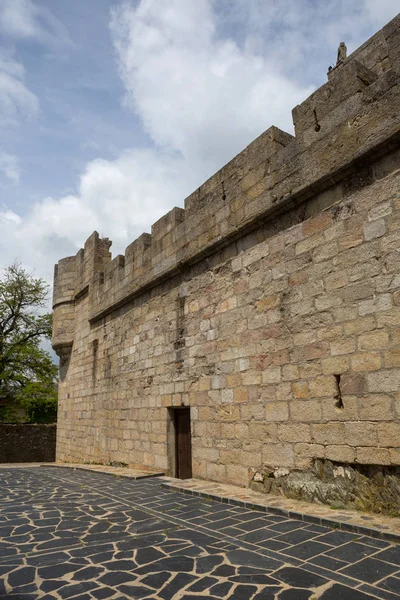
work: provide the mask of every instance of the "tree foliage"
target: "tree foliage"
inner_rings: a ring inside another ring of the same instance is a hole
[[[24,270],[17,262],[6,268],[0,283],[0,399],[16,407],[21,406],[27,410],[28,418],[36,411],[28,409],[31,402],[33,405],[54,403],[56,396],[56,379],[58,370],[51,357],[41,346],[42,341],[51,339],[52,323],[52,314],[43,312],[47,304],[49,287],[44,280],[35,278]]]

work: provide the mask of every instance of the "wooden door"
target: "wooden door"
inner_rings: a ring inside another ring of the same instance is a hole
[[[176,446],[176,477],[182,479],[187,479],[192,477],[191,443],[190,414],[190,408],[175,409],[175,424]]]

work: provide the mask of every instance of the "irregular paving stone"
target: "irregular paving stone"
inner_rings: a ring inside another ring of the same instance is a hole
[[[99,600],[101,600],[115,596],[115,589],[110,588],[108,587],[104,587],[106,588],[101,588],[97,590],[93,590],[91,593],[93,597]]]
[[[284,590],[278,595],[279,600],[307,600],[312,596],[313,592],[309,590],[294,588],[288,590]],[[339,600],[339,596],[338,599]]]
[[[40,586],[40,590],[44,592],[50,592],[59,588],[65,585],[65,581],[59,580],[47,580],[42,582]]]
[[[283,588],[279,587],[268,587],[263,590],[259,593],[254,596],[252,600],[275,600],[276,596],[276,594]]]
[[[78,584],[71,584],[59,589],[58,594],[63,598],[68,598],[79,595],[79,596],[85,592],[92,590],[98,587],[97,583],[91,582],[82,582]]]
[[[34,566],[43,566],[52,565],[65,562],[69,560],[70,556],[65,552],[56,552],[58,553],[41,555],[36,557],[27,557],[27,564]]]
[[[214,577],[203,577],[189,587],[187,591],[194,592],[201,592],[209,588],[213,585],[219,581]]]
[[[8,546],[4,546],[0,547],[0,558],[5,557],[10,557],[10,556],[18,554],[18,550],[7,545]]]
[[[138,568],[135,572],[140,575],[141,574],[146,574],[150,572],[160,571],[183,572],[189,572],[193,570],[194,560],[191,558],[183,556],[176,556],[162,559],[151,564],[143,567]]]
[[[171,573],[167,572],[160,572],[158,573],[152,574],[142,579],[141,582],[145,585],[152,587],[155,589],[160,589],[171,576]]]
[[[197,578],[192,575],[185,573],[178,573],[172,580],[161,592],[158,592],[158,596],[164,600],[173,600],[178,592],[183,588]]]
[[[158,559],[165,557],[165,554],[154,548],[151,547],[137,550],[135,557],[135,560],[138,565],[141,565],[156,561]]]
[[[118,560],[127,559],[131,559],[133,560],[135,553],[135,551],[131,550],[129,550],[117,552],[114,554],[114,558]]]
[[[219,584],[215,585],[211,588],[210,589],[210,593],[216,596],[223,598],[225,598],[228,594],[233,584],[230,582],[224,582]]]
[[[197,557],[202,554],[204,553],[204,549],[201,548],[196,546],[190,546],[186,548],[185,548],[183,552],[181,551],[177,551],[176,553],[172,553],[171,555],[178,554],[184,554],[185,556],[192,557]]]
[[[126,560],[112,560],[105,563],[103,563],[103,566],[109,570],[122,571],[133,571],[136,567],[136,565],[134,561],[124,559]]]
[[[189,595],[186,594],[181,597],[181,600],[204,600],[204,596],[202,595],[193,595],[191,594]],[[220,600],[218,597],[214,596],[206,596],[207,600]]]
[[[249,600],[257,590],[256,586],[244,585],[238,584],[233,591],[233,593],[229,596],[229,600]]]
[[[91,561],[96,564],[100,563],[104,563],[109,561],[113,559],[115,553],[111,552],[106,552],[104,553],[97,554],[90,556]]]
[[[208,545],[212,545],[216,541],[215,537],[209,536],[198,531],[187,529],[182,530],[174,532],[174,537],[177,538],[184,539],[193,543],[197,545],[204,546],[204,544]]]
[[[156,534],[154,535],[149,535],[135,538],[131,538],[117,543],[117,548],[122,551],[125,550],[130,550],[147,547],[154,546],[159,546],[165,540],[166,536],[163,534]]]
[[[30,593],[36,592],[37,588],[36,584],[27,584],[29,585],[25,585],[13,587],[13,593],[18,593],[16,594],[24,595]]]
[[[236,571],[237,570],[233,567],[229,565],[222,565],[218,567],[212,572],[212,575],[222,577],[227,577],[231,575],[235,575]]]
[[[212,556],[207,556],[196,559],[196,572],[201,574],[210,572],[218,565],[222,563],[224,559],[223,556],[217,555],[210,555]]]
[[[88,580],[97,578],[98,576],[104,572],[104,568],[90,566],[82,569],[76,572],[72,577],[73,580],[84,581],[88,581]]]
[[[260,574],[243,574],[237,576],[229,577],[229,581],[239,583],[243,583],[263,585],[277,585],[279,582],[275,579],[266,575]]]
[[[107,573],[100,578],[99,579],[100,582],[110,586],[113,585],[118,585],[124,583],[131,582],[137,580],[136,574],[119,571],[115,571],[113,572]]]
[[[36,573],[36,569],[32,567],[23,567],[16,570],[9,574],[8,579],[8,583],[11,587],[20,586],[33,582],[35,578]]]
[[[291,567],[284,567],[273,574],[273,577],[282,582],[292,586],[310,589],[318,587],[327,583],[327,579],[299,568]]]
[[[42,579],[56,579],[62,577],[68,573],[78,570],[77,566],[70,563],[64,563],[66,564],[51,565],[44,567],[40,567],[38,570],[38,576]]]
[[[124,594],[124,597],[132,598],[136,599],[145,598],[151,595],[154,592],[142,586],[132,585],[127,585],[125,584],[118,587],[119,591]]]
[[[283,563],[274,559],[268,558],[254,552],[249,551],[245,550],[238,549],[231,551],[227,552],[227,557],[229,561],[233,564],[239,565],[243,565],[255,567],[259,567],[265,570],[268,569],[270,570],[279,568]]]
[[[79,538],[73,537],[68,537],[66,538],[53,540],[46,542],[39,543],[37,546],[38,551],[48,550],[71,546],[78,545],[80,542]]]

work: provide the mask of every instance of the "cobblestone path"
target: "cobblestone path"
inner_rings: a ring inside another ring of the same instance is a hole
[[[400,546],[370,537],[343,532],[270,514],[210,501],[161,488],[161,478],[133,481],[104,474],[53,468],[0,469],[0,599],[103,599],[144,598],[149,600],[192,599],[202,598],[240,600],[356,600],[371,598],[400,599]]]

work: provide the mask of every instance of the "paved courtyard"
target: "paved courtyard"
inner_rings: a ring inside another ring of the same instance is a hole
[[[400,599],[400,546],[370,537],[341,531],[271,514],[211,501],[162,488],[160,477],[135,481],[99,473],[46,467],[42,468],[0,468],[0,598],[82,600],[110,598],[180,599],[283,600],[360,600],[369,598]]]

